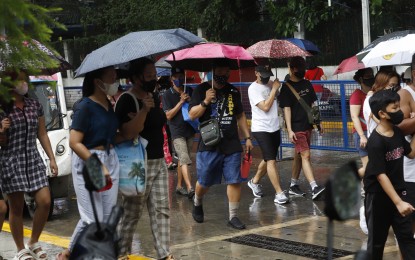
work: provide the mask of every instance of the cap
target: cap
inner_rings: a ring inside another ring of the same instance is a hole
[[[185,72],[183,69],[179,68],[172,67],[171,71],[171,75],[178,74],[176,73],[180,73],[184,74]]]
[[[408,79],[411,80],[412,76],[412,70],[410,65],[405,71],[403,77],[404,79]]]
[[[255,71],[260,73],[261,75],[261,77],[266,78],[272,76],[274,76],[270,69],[267,68],[267,67],[260,65],[255,67]]]

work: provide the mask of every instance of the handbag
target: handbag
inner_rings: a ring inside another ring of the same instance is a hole
[[[213,146],[218,145],[222,137],[222,132],[220,128],[220,122],[224,112],[224,107],[226,100],[225,100],[222,105],[221,114],[220,113],[219,119],[213,118],[213,117],[207,120],[200,123],[199,128],[201,138],[203,142],[206,146]]]
[[[8,143],[8,139],[6,131],[4,132],[0,132],[0,147],[6,147]]]
[[[197,134],[199,131],[199,124],[200,124],[198,119],[196,119],[192,120],[189,115],[189,109],[188,111],[189,105],[189,104],[190,103],[187,102],[183,103],[182,108],[181,108],[184,121],[191,125]]]
[[[120,169],[119,174],[119,189],[121,193],[125,196],[136,196],[141,195],[145,193],[146,183],[147,154],[146,148],[148,141],[142,137],[139,136],[133,139],[125,141],[115,145],[115,150],[118,156]],[[139,106],[136,97],[132,94],[128,92],[125,92],[121,95],[128,94],[134,99],[136,105],[137,113],[139,112]]]
[[[312,125],[317,127],[320,132],[320,124],[321,120],[319,108],[316,106],[311,107],[307,104],[303,98],[301,98],[297,92],[290,83],[286,82],[285,84],[286,84],[297,99],[305,111],[307,115],[308,123]]]

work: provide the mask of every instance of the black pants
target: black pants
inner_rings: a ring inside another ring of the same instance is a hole
[[[411,228],[411,216],[402,217],[394,204],[384,191],[379,193],[366,193],[365,200],[365,213],[368,230],[369,231],[367,248],[369,256],[369,259],[380,260],[383,256],[384,247],[387,239],[390,227],[392,227],[398,242],[402,255],[404,259],[415,259],[415,242],[414,235]],[[406,192],[400,192],[400,197],[406,202]]]

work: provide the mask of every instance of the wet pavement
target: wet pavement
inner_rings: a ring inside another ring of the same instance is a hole
[[[311,200],[310,187],[302,173],[300,179],[300,187],[308,194],[304,197],[292,197],[289,204],[281,205],[273,203],[274,191],[266,175],[261,181],[265,194],[264,198],[255,198],[247,184],[243,184],[239,215],[240,219],[247,225],[247,229],[241,231],[233,229],[227,226],[228,208],[225,185],[216,185],[211,188],[204,199],[205,222],[201,224],[195,222],[191,216],[192,203],[186,198],[175,193],[177,177],[174,171],[169,171],[169,182],[171,214],[171,250],[176,259],[268,259],[272,260],[283,259],[326,259],[327,233],[327,218],[323,215],[324,203],[321,199],[316,201]],[[41,238],[42,244],[49,253],[50,258],[66,246],[78,219],[78,212],[76,206],[76,198],[71,191],[70,212],[63,215],[53,217],[46,225],[44,234]],[[360,230],[358,218],[343,222],[334,222],[334,255],[336,259],[353,259],[353,253],[360,250],[367,236]],[[323,184],[334,170],[347,161],[358,159],[357,154],[353,153],[312,150],[312,160],[317,184]],[[156,257],[149,222],[148,214],[146,211],[139,223],[134,242],[132,259],[146,259]],[[291,148],[283,148],[283,160],[277,163],[280,174],[282,189],[288,189],[291,175],[292,153]],[[5,232],[0,233],[0,254],[7,259],[12,259],[15,249],[7,223]],[[385,259],[397,259],[398,255],[392,233],[390,233],[385,250]],[[259,162],[259,148],[255,148],[253,164],[249,176],[253,176]],[[26,216],[24,224],[30,227],[30,219]],[[197,179],[193,171],[193,183]]]

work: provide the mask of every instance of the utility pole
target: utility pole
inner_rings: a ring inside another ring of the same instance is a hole
[[[369,6],[369,0],[362,0],[362,19],[363,37],[363,47],[365,47],[371,42],[370,29],[370,25]]]

